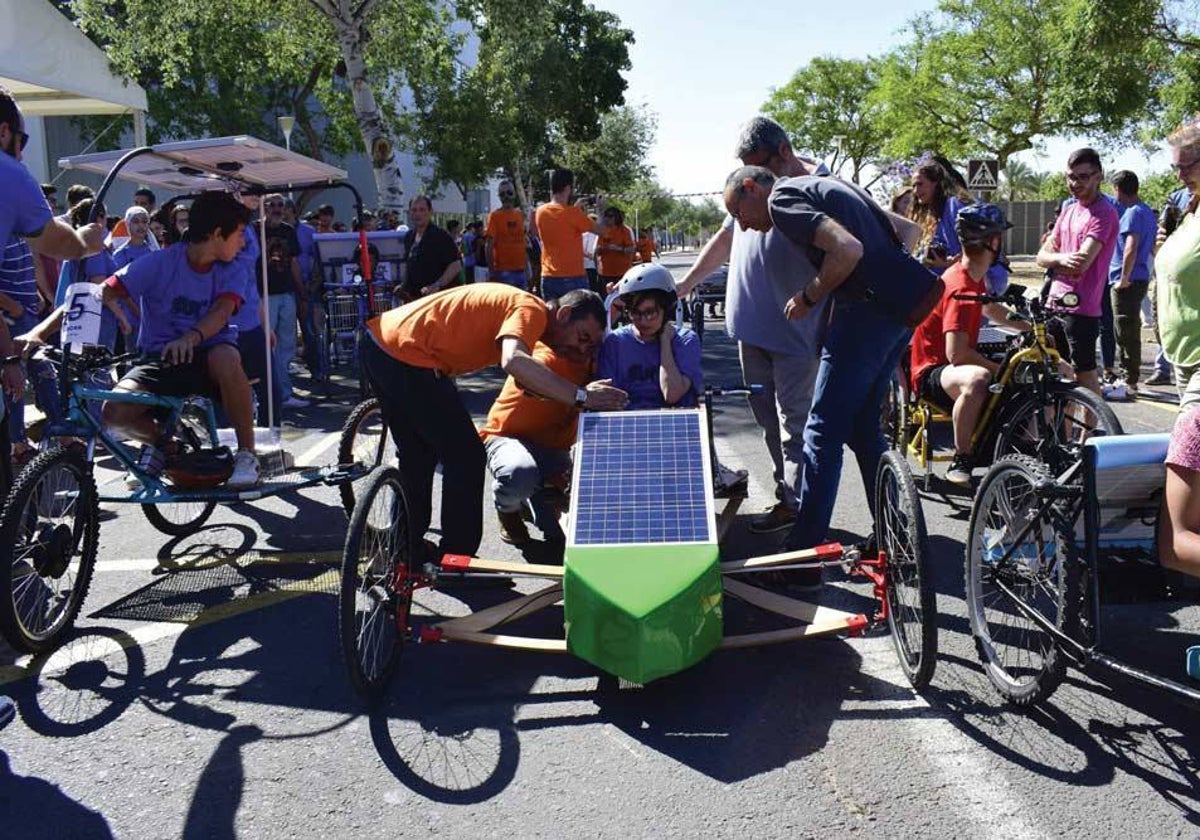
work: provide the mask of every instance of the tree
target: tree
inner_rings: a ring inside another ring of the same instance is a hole
[[[275,136],[275,116],[286,112],[297,117],[297,148],[321,160],[323,150],[344,153],[357,146],[365,148],[372,163],[380,204],[397,207],[403,189],[394,155],[398,114],[396,109],[410,66],[419,65],[424,53],[449,49],[448,13],[431,0],[327,0],[265,4],[255,0],[176,0],[166,5],[145,0],[60,0],[60,8],[103,48],[119,72],[146,87],[150,106],[148,132],[151,142],[184,137],[250,133]]]
[[[1041,137],[1081,134],[1130,139],[1135,126],[1154,110],[1156,92],[1164,79],[1161,46],[1126,35],[1122,39],[1101,38],[1094,11],[1107,5],[1090,0],[940,0],[937,13],[918,16],[909,26],[909,40],[883,62],[876,95],[884,110],[882,122],[890,138],[886,149],[898,158],[931,147],[954,159],[984,154],[997,158],[1002,169],[1013,154],[1032,148]]]
[[[1026,163],[1015,159],[1009,159],[1003,172],[1001,188],[998,192],[999,200],[1014,201],[1036,200],[1041,185],[1042,176]]]
[[[601,115],[599,134],[592,140],[564,141],[561,159],[564,165],[575,172],[577,190],[582,193],[604,192],[609,193],[620,192],[651,176],[652,170],[647,161],[648,152],[654,141],[657,123],[655,115],[646,107],[621,106]]]
[[[787,130],[795,146],[826,159],[832,170],[838,171],[845,162],[851,163],[851,179],[858,184],[864,167],[878,161],[885,139],[880,123],[882,105],[872,94],[877,84],[878,64],[874,59],[851,60],[820,56],[798,70],[784,86],[773,90],[763,109]]]

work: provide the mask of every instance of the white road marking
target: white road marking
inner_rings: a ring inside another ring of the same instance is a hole
[[[316,465],[316,457],[321,454],[334,443],[340,439],[340,430],[322,435],[317,443],[295,457],[295,463],[299,466],[309,466]]]
[[[1029,818],[1032,811],[1011,788],[1004,777],[981,758],[989,754],[976,742],[967,737],[950,722],[934,714],[909,716],[896,728],[899,733],[916,741],[926,761],[937,773],[947,788],[957,794],[938,798],[943,804],[957,809],[961,815],[978,828],[971,836],[1002,838],[1006,840],[1051,838],[1057,835],[1043,829]],[[908,685],[890,644],[859,644],[863,671],[898,685]],[[856,705],[876,711],[881,708],[932,711],[930,705],[915,693],[910,701],[866,701]],[[848,711],[857,704],[847,700],[842,707]]]

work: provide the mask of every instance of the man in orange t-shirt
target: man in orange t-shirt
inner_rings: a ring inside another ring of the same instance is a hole
[[[541,245],[541,286],[543,299],[550,300],[560,296],[571,290],[588,288],[583,252],[583,234],[591,231],[603,236],[604,228],[603,222],[599,226],[583,211],[588,199],[581,199],[574,204],[570,204],[574,187],[574,174],[570,169],[555,169],[551,176],[552,200],[536,209],[534,223]]]
[[[452,379],[497,364],[524,388],[566,406],[601,410],[622,409],[628,400],[626,393],[599,382],[584,387],[556,373],[531,355],[531,349],[541,340],[560,355],[580,364],[590,364],[604,331],[603,303],[592,291],[575,291],[546,303],[530,293],[494,282],[457,287],[419,299],[368,321],[369,341],[362,342],[362,364],[396,444],[415,539],[423,539],[431,520],[433,476],[439,462],[442,466],[441,544],[429,559],[436,562],[443,553],[473,555],[481,542],[485,451],[470,415]]]
[[[554,493],[545,491],[545,485],[565,477],[571,467],[570,448],[574,441],[579,411],[575,407],[545,399],[524,390],[513,377],[509,377],[490,411],[480,436],[484,442],[502,541],[519,546],[531,542],[523,514],[527,505],[532,510],[534,523],[543,533],[548,553],[547,562],[560,562],[565,542],[553,501]],[[556,353],[550,346],[540,343],[533,349],[533,358],[567,380],[582,386],[590,380],[593,366]]]
[[[513,182],[505,180],[500,183],[498,193],[503,207],[489,214],[485,231],[489,280],[503,282],[521,289],[526,289],[528,285],[525,218],[523,212],[516,207],[516,194]]]
[[[618,207],[607,207],[604,212],[605,231],[599,237],[596,248],[599,278],[606,289],[619,281],[632,266],[634,254],[636,250],[632,230],[625,225],[623,212]]]

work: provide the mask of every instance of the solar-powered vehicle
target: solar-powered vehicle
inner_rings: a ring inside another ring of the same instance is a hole
[[[253,487],[232,489],[220,486],[233,466],[227,449],[221,448],[213,405],[205,398],[179,398],[93,387],[88,374],[136,359],[135,354],[115,358],[107,349],[74,344],[50,356],[58,364],[65,421],[45,430],[44,439],[77,438],[84,446],[45,448],[16,478],[0,519],[0,631],[13,648],[34,654],[52,649],[71,628],[87,592],[98,553],[99,502],[137,503],[153,526],[167,535],[187,535],[203,525],[218,504],[247,502],[318,485],[337,485],[359,478],[368,468],[349,464],[294,468],[280,446],[276,428],[256,429],[256,438],[276,445],[269,458],[259,454],[265,480]],[[193,194],[207,190],[227,190],[253,196],[275,191],[342,187],[352,190],[361,215],[361,200],[342,170],[247,136],[183,142],[67,158],[59,163],[64,168],[107,174],[96,201],[98,206],[117,177],[174,193]],[[135,403],[160,410],[166,435],[177,443],[181,455],[175,468],[170,462],[162,475],[149,474],[138,464],[138,450],[101,426],[98,406],[105,401]],[[118,480],[98,488],[93,472],[97,441],[138,481],[135,490]],[[90,305],[99,319],[98,299],[78,300],[80,311]],[[70,342],[75,302],[62,332]]]
[[[420,535],[411,532],[401,474],[395,467],[379,467],[367,481],[352,514],[343,556],[339,600],[339,632],[352,683],[368,699],[382,693],[399,662],[404,645],[455,642],[577,656],[610,675],[639,685],[684,670],[716,651],[832,635],[854,636],[887,626],[904,671],[915,688],[926,686],[932,676],[937,650],[935,595],[927,568],[925,524],[908,464],[889,451],[880,464],[875,499],[877,549],[847,548],[835,543],[763,557],[722,561],[720,543],[743,498],[715,499],[709,419],[701,408],[582,414],[575,444],[565,562],[559,566],[445,555],[438,566],[417,563]],[[875,608],[859,615],[809,603],[745,582],[757,573],[837,564],[871,587]],[[418,621],[413,611],[415,593],[469,576],[544,578],[548,586],[462,617]],[[788,621],[785,627],[740,635],[725,633],[724,601],[729,595]],[[499,627],[562,602],[562,632],[549,637],[504,634]]]

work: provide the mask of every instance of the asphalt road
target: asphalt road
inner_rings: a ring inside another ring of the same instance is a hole
[[[0,677],[19,702],[20,718],[0,735],[0,837],[257,838],[313,837],[844,836],[866,832],[905,837],[1195,837],[1200,831],[1197,729],[1187,711],[1139,690],[1102,687],[1073,673],[1045,707],[1020,713],[1002,705],[979,668],[964,616],[962,551],[969,501],[962,496],[924,495],[940,620],[941,659],[932,686],[920,697],[907,688],[887,636],[816,641],[716,654],[694,669],[639,689],[600,690],[596,671],[572,658],[448,645],[409,647],[384,705],[369,714],[349,688],[337,644],[334,590],[345,521],[332,488],[220,510],[206,528],[175,541],[154,532],[137,509],[104,505],[99,566],[73,641],[53,656],[31,662],[0,648]],[[745,523],[771,501],[769,460],[745,404],[731,399],[718,407],[715,428],[721,461],[749,469],[751,495],[722,550],[726,559],[771,553],[782,537],[754,537]],[[1138,604],[1115,610],[1113,635],[1164,673],[1181,677],[1183,646],[1195,642],[1200,619],[1189,605]],[[333,461],[336,431],[352,400],[349,389],[294,419],[306,428],[288,428],[289,449],[311,464]],[[850,543],[871,529],[860,482],[851,459],[838,497],[834,536]],[[425,609],[452,615],[500,601],[512,590],[476,587],[420,598]],[[739,381],[735,349],[718,327],[705,333],[705,374],[714,384]],[[1116,408],[1128,431],[1167,430],[1176,415],[1170,405],[1144,401]],[[462,389],[481,419],[500,382],[491,374],[464,379]],[[824,602],[863,610],[868,592],[835,576]],[[488,515],[482,557],[519,560]],[[528,631],[550,635],[561,628],[561,612],[550,610],[526,621]],[[756,627],[759,618],[733,604],[729,626]]]

